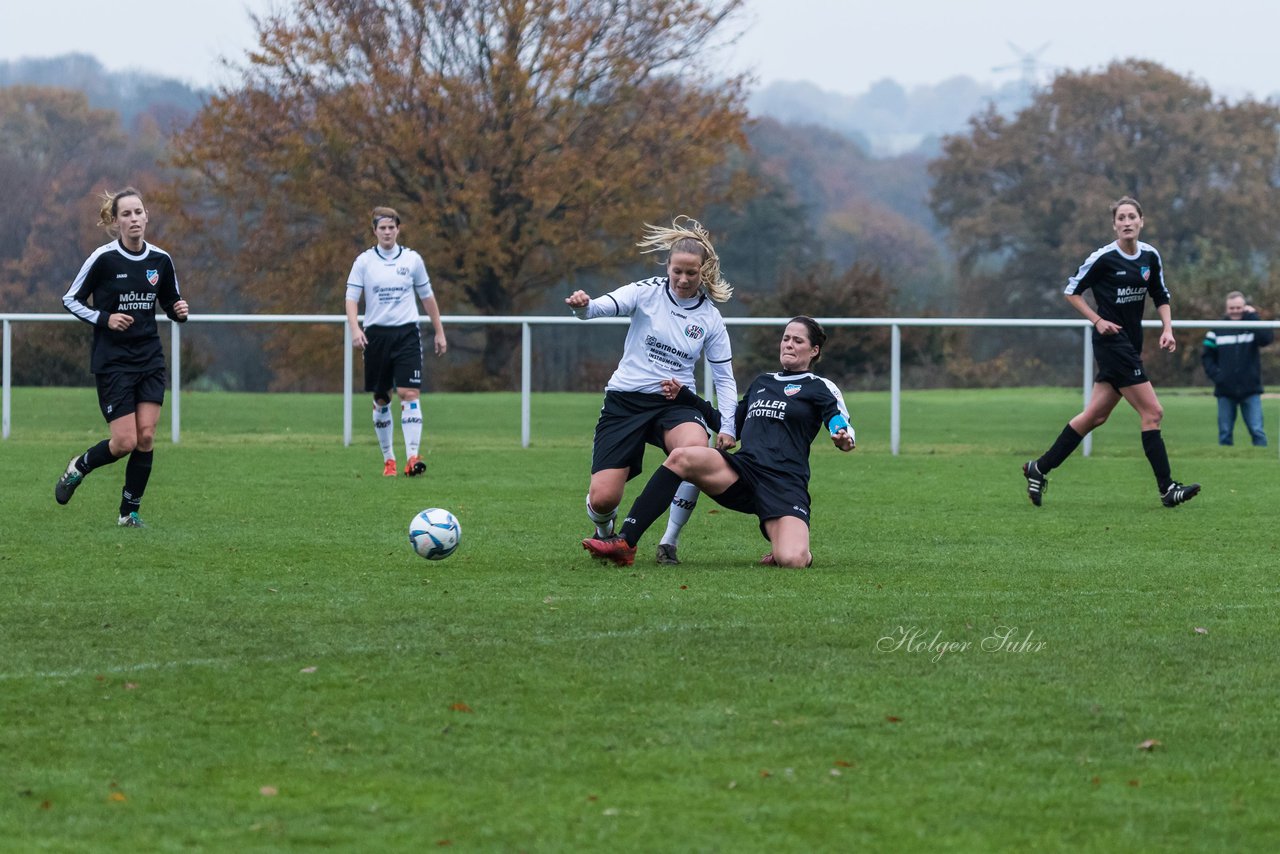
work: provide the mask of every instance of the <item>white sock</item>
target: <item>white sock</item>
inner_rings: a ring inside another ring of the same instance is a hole
[[[667,528],[660,541],[663,544],[677,545],[681,530],[690,518],[698,500],[699,490],[695,485],[689,482],[682,482],[678,488],[670,506]]]
[[[373,409],[373,422],[376,435],[385,460],[394,460],[393,435],[389,404],[380,406],[375,403]]]
[[[589,518],[595,526],[597,537],[602,538],[607,538],[613,535],[614,531],[614,522],[616,518],[617,512],[616,508],[612,511],[606,514],[602,514],[598,512],[592,507],[588,496],[586,503],[587,514]]]
[[[408,457],[419,456],[419,451],[423,421],[419,401],[401,401],[401,427]]]

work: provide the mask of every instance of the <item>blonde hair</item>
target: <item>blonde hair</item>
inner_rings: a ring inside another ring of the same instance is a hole
[[[637,245],[645,253],[667,251],[669,256],[678,252],[698,255],[702,260],[700,268],[700,286],[713,301],[720,303],[727,302],[732,296],[733,288],[721,275],[719,259],[706,229],[696,220],[684,215],[678,215],[672,222],[671,227],[660,227],[646,223],[642,239]]]
[[[129,186],[113,192],[105,190],[100,196],[102,203],[100,207],[98,225],[114,236],[118,235],[118,229],[116,222],[118,211],[118,200],[123,197],[134,196],[143,201],[141,193],[135,188]]]

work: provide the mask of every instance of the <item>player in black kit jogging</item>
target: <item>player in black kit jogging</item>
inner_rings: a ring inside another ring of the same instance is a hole
[[[1138,240],[1143,224],[1142,208],[1136,200],[1126,196],[1111,204],[1115,241],[1095,251],[1069,280],[1065,292],[1067,301],[1093,324],[1093,344],[1098,370],[1090,399],[1084,410],[1071,419],[1046,453],[1022,466],[1031,503],[1041,506],[1049,472],[1062,464],[1089,432],[1104,423],[1121,399],[1127,400],[1140,416],[1142,445],[1152,469],[1163,505],[1172,508],[1197,496],[1200,484],[1183,485],[1172,479],[1169,460],[1160,429],[1163,410],[1142,365],[1142,320],[1146,297],[1150,295],[1163,324],[1159,347],[1172,353],[1176,346],[1171,324],[1170,294],[1165,285],[1161,257],[1154,247]],[[1091,308],[1082,295],[1087,289],[1093,292],[1097,310]]]
[[[55,487],[55,500],[65,506],[90,471],[128,456],[118,522],[123,527],[145,527],[138,512],[152,469],[154,435],[164,397],[166,366],[156,320],[157,305],[175,322],[185,322],[189,307],[180,294],[171,257],[161,249],[144,241],[148,215],[139,192],[131,187],[104,195],[98,223],[117,238],[93,251],[61,300],[68,311],[94,327],[90,369],[95,376],[100,409],[110,428],[110,436],[70,460]]]
[[[788,567],[804,567],[811,564],[810,539],[809,451],[820,428],[827,427],[836,448],[848,452],[855,448],[855,436],[842,395],[834,384],[810,371],[819,358],[827,336],[814,319],[800,315],[788,322],[779,345],[780,372],[758,374],[737,406],[734,418],[742,448],[735,454],[705,446],[675,447],[652,477],[626,517],[617,538],[584,540],[584,547],[594,556],[626,567],[633,564],[638,540],[665,509],[682,480],[691,482],[723,507],[759,516],[761,531],[772,546],[760,563]],[[667,394],[697,400],[692,392],[672,380],[667,386]]]

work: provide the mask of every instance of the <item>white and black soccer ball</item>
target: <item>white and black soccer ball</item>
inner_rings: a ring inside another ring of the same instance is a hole
[[[412,547],[418,555],[429,560],[442,560],[453,554],[461,543],[461,530],[459,522],[453,514],[446,510],[438,508],[430,508],[422,511],[414,516],[409,527],[409,540]]]

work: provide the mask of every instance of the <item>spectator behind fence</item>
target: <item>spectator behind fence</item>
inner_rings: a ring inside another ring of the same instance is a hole
[[[1214,383],[1218,409],[1218,440],[1220,445],[1232,446],[1236,412],[1238,408],[1255,446],[1267,446],[1261,399],[1262,387],[1259,349],[1272,343],[1275,334],[1272,329],[1237,329],[1230,327],[1221,327],[1207,332],[1202,353],[1202,363],[1207,375]],[[1225,321],[1255,321],[1261,319],[1253,306],[1249,305],[1242,292],[1234,291],[1227,295]]]

